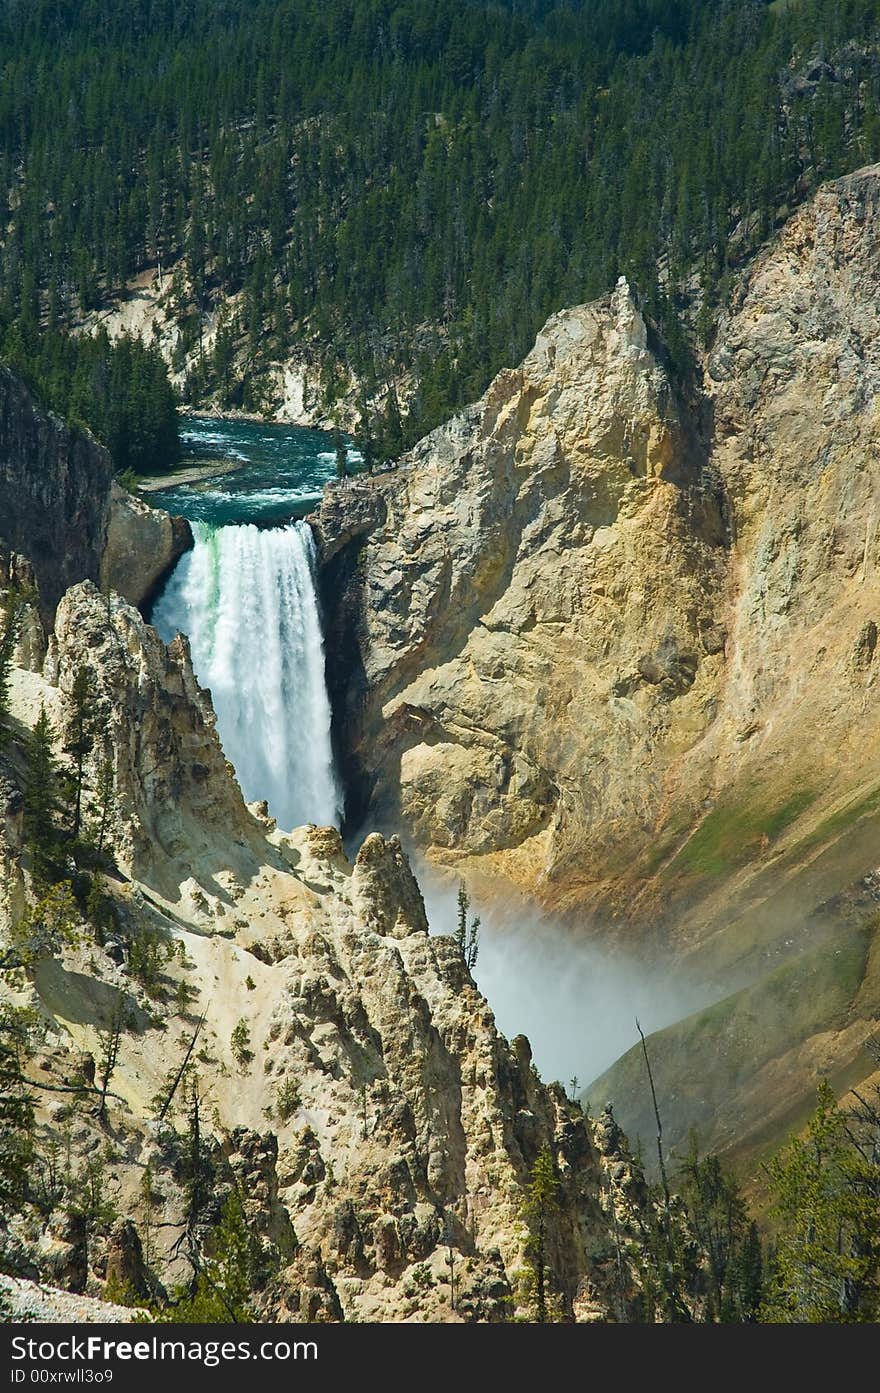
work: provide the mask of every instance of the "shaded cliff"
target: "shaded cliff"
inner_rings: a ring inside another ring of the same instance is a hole
[[[0,366],[0,541],[8,550],[27,557],[38,585],[44,616],[50,619],[63,592],[82,578],[98,581],[105,533],[107,504],[112,478],[110,455],[83,432],[65,426],[40,408],[20,380]]]
[[[11,554],[28,559],[29,574],[38,588],[42,619],[50,625],[61,596],[74,583],[88,579],[117,591],[135,604],[143,603],[160,579],[193,542],[189,525],[132,499],[114,481],[110,454],[85,431],[67,426],[37,404],[21,380],[0,365],[0,562],[8,573]]]

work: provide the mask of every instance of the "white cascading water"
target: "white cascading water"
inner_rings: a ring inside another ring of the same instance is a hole
[[[334,765],[330,735],[331,713],[325,680],[323,635],[315,584],[315,551],[311,530],[301,521],[279,528],[259,528],[252,524],[214,526],[194,522],[195,548],[181,559],[155,609],[151,620],[167,642],[180,630],[189,637],[195,673],[202,685],[210,688],[224,751],[234,766],[246,800],[265,799],[279,825],[286,830],[309,823],[339,826],[342,800]]]

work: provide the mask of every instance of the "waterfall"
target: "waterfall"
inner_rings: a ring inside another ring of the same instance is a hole
[[[323,635],[315,584],[315,547],[310,528],[300,521],[280,528],[261,529],[252,524],[217,526],[194,522],[195,548],[181,559],[155,609],[151,620],[166,642],[179,630],[189,636],[195,672],[201,684],[210,688],[224,751],[234,766],[246,800],[266,799],[280,827],[287,829],[308,823],[340,825],[342,799],[334,767],[330,735],[331,713],[325,682]]]

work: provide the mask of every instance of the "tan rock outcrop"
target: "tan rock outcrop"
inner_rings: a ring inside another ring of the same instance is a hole
[[[167,576],[182,554],[193,545],[192,529],[185,519],[151,507],[122,488],[114,480],[111,485],[100,573],[102,588],[116,591],[134,605],[143,605],[160,581]]]
[[[135,608],[115,596],[108,600],[88,581],[72,588],[60,602],[45,673],[64,695],[70,693],[79,668],[90,670],[95,682],[95,708],[104,729],[91,758],[93,786],[97,783],[97,767],[106,752],[114,764],[118,854],[134,875],[174,895],[187,877],[208,882],[215,872],[229,873],[230,866],[217,862],[212,839],[221,828],[230,845],[262,836],[229,771],[218,739],[210,701],[195,682],[187,640],[179,635],[168,648]]]
[[[759,872],[769,853],[838,811],[844,815],[880,782],[878,708],[872,698],[880,592],[875,469],[878,448],[880,165],[825,186],[746,272],[708,358],[703,401],[677,396],[624,282],[610,299],[553,316],[520,369],[500,374],[479,403],[424,440],[392,475],[329,487],[315,524],[323,545],[326,602],[357,642],[337,640],[329,669],[351,770],[375,819],[398,826],[438,862],[460,861],[503,875],[556,907],[576,906],[652,921],[673,903],[683,942],[698,936],[711,881]],[[745,803],[754,809],[754,826],[735,824]]]
[[[329,488],[317,522],[324,549],[327,599],[351,628],[352,591],[360,587],[357,663],[330,672],[350,759],[375,817],[401,827],[438,861],[480,856],[532,891],[557,900],[571,880],[605,882],[622,841],[643,842],[659,810],[669,769],[705,735],[715,715],[712,701],[724,663],[723,603],[726,556],[718,490],[696,428],[648,340],[647,329],[624,281],[609,299],[550,319],[520,370],[501,373],[478,404],[421,443],[395,475]],[[360,562],[346,577],[342,558],[356,546]]]
[[[374,825],[392,825],[435,861],[511,883],[567,916],[573,929],[683,962],[713,997],[766,982],[768,1002],[790,966],[834,943],[825,966],[846,963],[846,993],[813,990],[787,1041],[756,1026],[753,1051],[736,1068],[761,1070],[757,1096],[737,1095],[720,1059],[709,1096],[715,1118],[736,1094],[736,1127],[702,1118],[719,1145],[771,1114],[779,1126],[812,1095],[817,1067],[843,1085],[869,1067],[863,1044],[876,1028],[875,956],[862,931],[872,913],[880,824],[880,706],[877,701],[877,629],[880,622],[880,411],[880,165],[825,185],[742,274],[703,366],[700,393],[676,391],[623,283],[611,298],[552,317],[520,369],[500,374],[480,402],[421,443],[393,474],[328,488],[315,526],[323,541],[332,692],[354,792],[353,821],[368,807]],[[671,1091],[686,1099],[695,1026],[686,1025],[664,1052]],[[650,1120],[618,1098],[627,1130]]]
[[[507,1045],[451,938],[429,937],[421,893],[398,840],[371,835],[351,865],[335,829],[308,827],[283,835],[246,809],[216,736],[209,697],[196,684],[183,639],[166,648],[133,608],[84,582],[62,598],[44,674],[13,685],[16,718],[28,725],[46,699],[60,724],[77,670],[88,666],[116,783],[112,840],[118,868],[105,874],[105,930],[83,927],[82,941],[34,968],[28,988],[49,1029],[45,1075],[67,1079],[86,1053],[98,1059],[109,1014],[120,999],[128,1012],[107,1107],[117,1145],[104,1168],[120,1214],[143,1222],[145,1167],[152,1176],[150,1273],[138,1271],[142,1290],[155,1278],[170,1286],[189,1275],[181,1247],[187,1203],[185,1152],[192,1104],[184,1089],[159,1123],[157,1111],[198,1020],[202,1151],[213,1178],[207,1203],[215,1221],[234,1182],[272,1280],[253,1297],[264,1314],[287,1319],[506,1319],[526,1302],[520,1279],[526,1256],[525,1186],[540,1150],[548,1145],[559,1169],[559,1206],[549,1218],[546,1255],[552,1286],[563,1311],[612,1309],[611,1237],[602,1172],[585,1117],[558,1086],[540,1082],[524,1040]],[[96,1295],[107,1273],[121,1274],[118,1234],[91,1246],[77,1281]],[[131,965],[137,944],[168,944],[148,996]],[[103,1135],[96,1117],[77,1113],[73,1144],[89,1155]],[[4,877],[20,882],[28,860],[10,841],[2,846]],[[88,821],[104,746],[100,740],[87,766],[85,809]],[[70,1114],[50,1102],[44,1119],[51,1132]],[[4,903],[6,926],[22,907]],[[125,1230],[130,1258],[138,1235]],[[639,1307],[635,1278],[628,1309]]]

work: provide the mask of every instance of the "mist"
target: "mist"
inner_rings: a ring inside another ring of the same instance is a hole
[[[525,901],[478,898],[471,890],[471,915],[480,915],[479,952],[473,976],[492,1008],[499,1030],[509,1039],[520,1033],[529,1037],[535,1064],[544,1081],[560,1080],[567,1087],[575,1077],[581,1090],[638,1041],[636,1016],[647,1034],[677,1021],[713,1001],[706,988],[654,963],[643,962],[590,939],[589,923],[579,931]],[[432,933],[453,934],[456,928],[458,877],[442,877],[422,862],[417,869]],[[594,1108],[607,1100],[590,1099]]]

